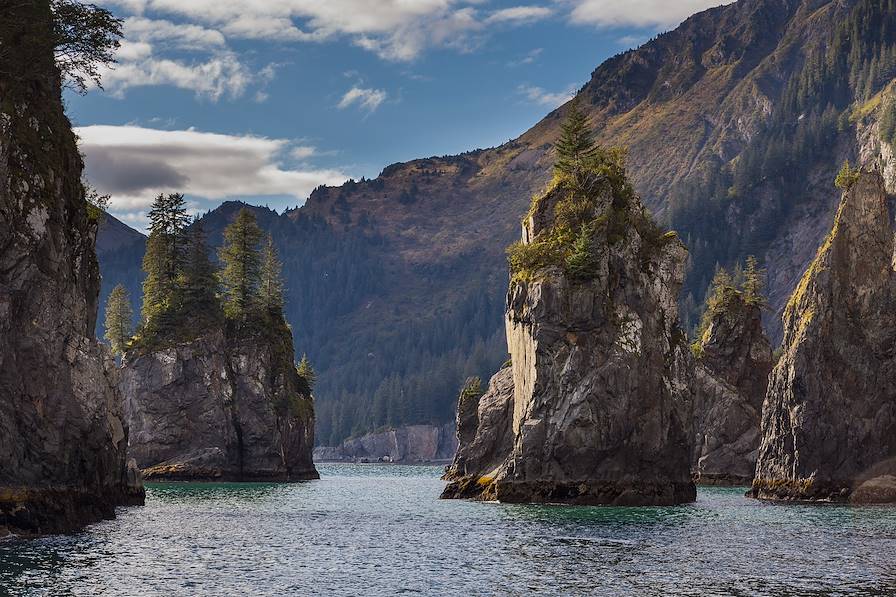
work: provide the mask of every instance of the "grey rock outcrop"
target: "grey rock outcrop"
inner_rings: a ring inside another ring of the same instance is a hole
[[[896,494],[892,481],[896,473],[896,274],[894,270],[894,232],[883,181],[879,171],[864,171],[843,197],[831,231],[785,309],[783,355],[772,372],[762,418],[762,440],[752,494],[762,499],[855,501],[864,502],[892,501]]]
[[[477,433],[471,434],[472,406],[459,405],[460,447],[455,465],[448,471],[445,497],[478,497],[508,502],[545,502],[624,505],[671,504],[694,501],[696,492],[691,477],[692,356],[678,324],[677,297],[683,277],[687,251],[674,235],[665,235],[651,224],[638,198],[604,190],[594,203],[589,249],[591,276],[575,277],[559,266],[544,267],[526,277],[518,276],[511,281],[507,299],[506,323],[508,347],[511,355],[513,396],[510,408],[510,450],[495,467],[505,431],[500,405],[507,389],[502,376],[493,380],[489,401],[479,400]],[[567,190],[557,185],[536,201],[523,227],[523,241],[527,246],[553,234],[559,205]],[[486,429],[489,413],[501,428]]]
[[[239,335],[221,330],[211,331],[190,342],[146,352],[132,351],[126,355],[121,368],[121,388],[131,429],[130,452],[148,480],[254,480],[295,481],[319,478],[312,461],[314,421],[313,401],[292,363],[292,338],[285,326],[273,339],[264,334]]]
[[[143,503],[143,487],[136,470],[128,468],[126,453],[128,430],[122,416],[121,398],[116,388],[116,371],[109,352],[93,338],[100,281],[95,253],[96,219],[89,213],[81,180],[83,166],[61,99],[60,73],[55,65],[50,36],[37,34],[52,26],[49,2],[6,3],[0,10],[0,223],[0,534],[68,532],[100,519],[114,517],[116,505]]]
[[[740,292],[732,290],[726,297],[724,304],[712,317],[700,343],[700,354],[696,368],[696,392],[694,412],[695,438],[693,457],[693,470],[696,481],[701,484],[724,485],[749,485],[753,479],[759,446],[761,413],[773,361],[773,352],[762,326],[760,305],[748,303]]]
[[[443,498],[456,498],[495,497],[488,495],[482,496],[484,485],[488,485],[490,480],[496,478],[512,449],[514,436],[512,431],[513,415],[513,371],[511,366],[505,366],[491,379],[487,392],[480,396],[461,396],[458,403],[457,416],[457,434],[459,445],[454,461],[446,473],[445,478],[451,481],[443,493]]]
[[[457,441],[454,425],[449,423],[441,426],[429,425],[410,425],[373,433],[350,439],[335,447],[317,447],[314,451],[314,459],[318,462],[328,461],[335,462],[381,461],[406,464],[450,461],[453,457],[457,448]]]

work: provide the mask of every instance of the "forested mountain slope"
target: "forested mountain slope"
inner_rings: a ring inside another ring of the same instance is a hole
[[[772,310],[765,319],[774,340],[780,336],[779,311],[831,223],[836,196],[832,180],[844,159],[887,157],[896,117],[888,86],[896,71],[896,0],[741,0],[736,3],[697,14],[675,30],[603,63],[578,94],[602,144],[627,147],[629,172],[637,191],[665,224],[677,230],[692,253],[681,305],[685,327],[693,326],[716,265],[730,266],[753,253],[768,270]],[[281,215],[259,209],[259,223],[275,235],[289,287],[287,313],[299,347],[307,347],[321,377],[317,392],[318,438],[325,445],[379,426],[450,420],[457,389],[468,374],[489,375],[505,358],[501,312],[507,283],[504,249],[516,236],[530,196],[544,188],[554,158],[552,150],[565,109],[557,109],[521,137],[497,148],[388,166],[378,178],[315,191],[304,206]],[[212,240],[237,209],[227,203],[204,219]]]

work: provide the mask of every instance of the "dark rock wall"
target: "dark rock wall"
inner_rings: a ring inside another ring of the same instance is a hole
[[[771,375],[762,418],[762,441],[753,488],[755,497],[776,499],[884,501],[896,500],[896,278],[894,271],[894,232],[882,175],[876,170],[864,172],[843,198],[832,229],[785,309],[783,354]]]
[[[81,181],[82,162],[61,101],[60,74],[56,67],[49,32],[51,16],[48,2],[5,3],[0,9],[0,532],[52,532],[73,530],[85,524],[114,515],[115,505],[143,502],[143,489],[133,470],[129,474],[126,462],[127,426],[123,419],[114,365],[108,351],[93,339],[100,279],[94,248],[97,223],[89,217]]]
[[[293,481],[318,478],[312,460],[314,424],[313,401],[302,388],[292,362],[292,344],[288,329],[276,333],[282,337],[276,342],[264,335],[240,336],[220,330],[210,332],[190,342],[148,352],[133,351],[125,357],[121,371],[121,387],[131,428],[130,451],[148,479],[284,480]],[[288,349],[285,353],[277,348],[286,344]]]

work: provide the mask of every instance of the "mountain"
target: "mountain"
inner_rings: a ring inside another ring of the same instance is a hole
[[[100,221],[96,247],[97,256],[100,263],[102,278],[100,291],[99,316],[97,324],[97,336],[102,337],[104,333],[104,314],[108,297],[112,289],[118,284],[123,284],[129,293],[134,315],[134,324],[138,323],[142,291],[142,285],[144,277],[141,267],[143,255],[145,251],[146,236],[106,213]]]
[[[683,327],[693,329],[716,265],[731,266],[753,253],[767,269],[771,309],[764,320],[773,341],[781,338],[780,310],[831,224],[837,200],[832,178],[844,159],[872,158],[887,152],[896,120],[889,84],[896,72],[896,2],[892,0],[744,0],[694,15],[675,30],[603,63],[577,95],[603,145],[627,147],[630,177],[643,200],[663,224],[677,230],[691,252],[681,304]],[[287,313],[299,350],[306,350],[318,367],[318,440],[325,444],[387,425],[450,421],[457,390],[466,376],[491,374],[506,357],[501,324],[507,276],[504,248],[515,239],[531,196],[545,188],[554,158],[551,149],[567,107],[553,111],[522,136],[499,147],[388,166],[376,179],[317,189],[303,206],[280,215],[258,209],[260,224],[273,232],[284,261],[289,290]],[[205,218],[207,230],[218,232],[238,206],[225,204]]]

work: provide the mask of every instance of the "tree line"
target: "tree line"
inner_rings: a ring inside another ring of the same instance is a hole
[[[244,207],[224,232],[224,242],[218,252],[221,268],[212,262],[205,232],[201,222],[188,216],[183,194],[163,194],[156,198],[149,213],[150,230],[142,265],[145,275],[140,322],[136,330],[131,330],[132,310],[127,290],[120,284],[113,289],[106,306],[105,336],[117,356],[131,348],[155,346],[169,342],[190,340],[211,327],[228,322],[241,326],[284,326],[284,287],[281,275],[282,266],[270,235],[265,238],[252,212]]]

